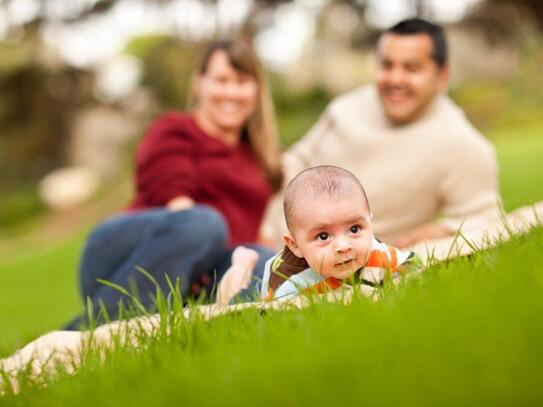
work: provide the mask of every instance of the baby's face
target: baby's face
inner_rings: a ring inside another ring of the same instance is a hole
[[[285,241],[296,256],[305,258],[311,268],[325,277],[334,277],[340,279],[347,279],[357,270],[366,264],[370,253],[373,233],[370,214],[364,198],[361,193],[355,193],[353,197],[334,199],[322,199],[318,200],[304,199],[298,200],[291,224],[292,232],[285,235]]]

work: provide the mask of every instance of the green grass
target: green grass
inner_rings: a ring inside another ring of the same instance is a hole
[[[0,263],[0,285],[2,294],[0,296],[0,355],[4,355],[46,331],[59,327],[75,314],[80,307],[76,282],[76,270],[80,249],[84,237],[80,235],[69,240],[61,242],[49,247],[28,250],[23,248],[8,259]]]
[[[497,249],[443,265],[387,295],[383,300],[375,304],[359,301],[348,307],[323,303],[303,311],[261,314],[251,312],[225,317],[207,324],[195,322],[183,324],[172,338],[153,343],[136,358],[130,350],[119,351],[101,368],[90,362],[75,377],[66,377],[54,382],[45,390],[30,389],[18,397],[0,399],[0,403],[25,405],[104,404],[178,404],[321,404],[344,403],[435,405],[482,404],[540,404],[543,398],[543,368],[541,316],[543,312],[543,231],[538,229]],[[45,331],[58,328],[79,309],[76,286],[76,270],[79,253],[84,237],[79,235],[72,239],[40,249],[22,247],[0,262],[0,358]],[[501,168],[500,180],[507,210],[543,199],[543,128],[542,124],[494,131],[489,135],[496,144]]]
[[[0,261],[0,355],[8,353],[17,347],[45,331],[58,328],[79,310],[76,286],[76,273],[78,257],[84,237],[80,234],[73,239],[40,249],[23,247],[11,254],[10,259]],[[506,129],[488,134],[496,142],[500,167],[500,183],[506,209],[511,210],[519,206],[543,200],[543,139],[543,124],[521,128]]]
[[[522,127],[507,128],[492,132],[489,134],[497,145],[498,157],[500,165],[500,183],[505,209],[509,211],[520,206],[533,203],[543,199],[543,147],[543,122]]]
[[[195,321],[179,324],[171,337],[150,341],[136,357],[133,350],[116,351],[102,368],[90,362],[75,376],[53,381],[45,390],[27,389],[21,396],[4,398],[5,402],[39,406],[77,404],[82,405],[267,405],[537,405],[543,400],[542,326],[543,304],[543,257],[539,254],[543,243],[543,229],[538,228],[525,237],[517,238],[502,247],[431,269],[420,278],[409,280],[401,287],[386,292],[384,298],[376,304],[360,298],[348,307],[335,304],[317,304],[308,309],[297,311],[260,313],[252,310],[206,323]]]

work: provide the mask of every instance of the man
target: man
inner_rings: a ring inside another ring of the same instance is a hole
[[[449,77],[446,40],[442,27],[417,18],[403,21],[384,32],[379,39],[376,51],[378,63],[375,84],[361,87],[339,97],[332,102],[312,129],[283,156],[287,181],[304,168],[319,165],[336,165],[352,171],[365,186],[372,206],[375,235],[386,242],[401,247],[410,246],[420,241],[444,237],[455,233],[461,226],[463,230],[473,229],[497,217],[499,212],[499,199],[497,179],[497,163],[492,145],[468,122],[463,113],[445,94]],[[276,200],[270,206],[262,231],[264,238],[277,239],[285,229],[280,206]]]

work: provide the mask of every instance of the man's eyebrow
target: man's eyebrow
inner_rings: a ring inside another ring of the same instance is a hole
[[[416,58],[418,59],[408,59],[404,61],[403,60],[403,64],[408,65],[420,65],[424,62],[422,61],[424,60]]]

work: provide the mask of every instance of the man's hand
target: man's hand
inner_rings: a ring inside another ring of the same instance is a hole
[[[452,235],[454,232],[445,226],[437,223],[430,223],[421,226],[405,234],[398,237],[390,243],[399,248],[403,248],[411,246],[419,242],[429,240],[437,239],[446,237]]]

